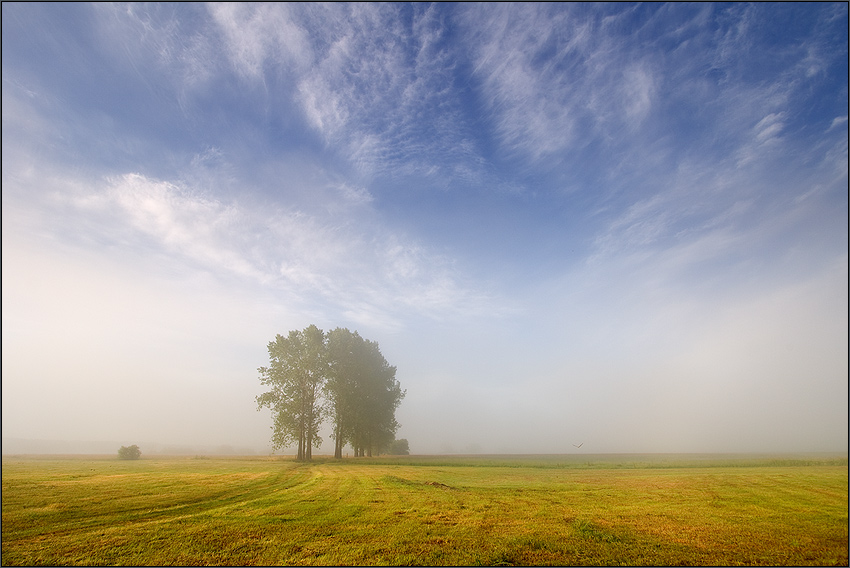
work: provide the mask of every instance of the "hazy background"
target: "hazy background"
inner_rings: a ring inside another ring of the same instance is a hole
[[[847,451],[848,439],[847,4],[330,4],[2,4],[2,452],[116,452],[119,445],[139,444],[143,452],[269,452],[270,411],[257,412],[258,367],[268,363],[267,344],[276,335],[314,323],[324,330],[345,326],[378,343],[408,394],[396,414],[412,452],[754,452]]]

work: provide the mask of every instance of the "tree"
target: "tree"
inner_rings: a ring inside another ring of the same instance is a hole
[[[365,357],[366,371],[364,381],[360,386],[356,442],[360,449],[360,455],[371,456],[387,448],[395,438],[399,425],[395,418],[395,411],[405,394],[395,377],[396,367],[389,365],[380,352],[377,342],[367,342]]]
[[[325,413],[333,419],[334,456],[342,458],[342,449],[347,442],[354,448],[355,456],[371,455],[389,447],[399,426],[395,418],[395,411],[405,393],[395,379],[396,368],[389,365],[381,354],[377,343],[363,339],[359,334],[344,328],[337,328],[325,334],[312,324],[302,331],[291,331],[287,337],[277,335],[275,341],[268,344],[270,366],[258,368],[261,383],[271,389],[255,398],[259,409],[270,407],[274,416],[272,441],[275,449],[297,443],[297,460],[311,460],[312,448],[321,444],[318,430]]]
[[[344,328],[338,328],[328,333],[329,379],[325,389],[334,421],[335,457],[341,457],[343,445],[350,443],[356,456],[369,456],[389,447],[399,426],[395,418],[395,411],[405,394],[395,379],[396,368],[389,365],[381,353],[377,343],[363,339],[357,332],[353,333]]]
[[[134,460],[139,459],[141,455],[141,451],[137,445],[133,445],[129,447],[121,446],[118,451],[118,455],[119,459]]]
[[[327,351],[324,333],[313,324],[302,331],[290,331],[287,337],[277,335],[275,341],[268,343],[270,366],[258,368],[261,383],[271,389],[255,398],[259,408],[268,407],[274,412],[272,443],[275,449],[297,443],[297,460],[311,460],[312,448],[320,446],[322,441],[318,433],[319,426],[322,420],[322,409],[319,398],[327,372]]]
[[[329,359],[329,373],[325,388],[326,399],[333,422],[334,452],[334,458],[341,458],[343,446],[353,437],[356,414],[356,406],[355,399],[356,385],[360,382],[359,375],[361,370],[357,360],[363,340],[355,330],[354,334],[345,328],[337,328],[327,333],[327,343]]]
[[[389,450],[389,454],[394,455],[409,455],[409,445],[407,439],[396,439],[390,446]]]

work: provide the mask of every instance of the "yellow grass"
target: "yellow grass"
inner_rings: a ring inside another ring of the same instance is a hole
[[[552,458],[430,458],[322,460],[307,465],[280,458],[232,458],[214,459],[164,458],[124,462],[113,459],[32,459],[3,457],[2,561],[4,565],[47,564],[240,564],[340,565],[345,564],[489,565],[531,564],[572,565],[847,565],[848,555],[847,459],[811,461],[744,458],[722,461],[642,462],[624,458],[582,461]]]

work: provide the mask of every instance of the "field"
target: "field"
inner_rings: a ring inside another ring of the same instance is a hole
[[[417,457],[333,460],[320,458],[307,465],[279,457],[157,457],[125,462],[112,457],[2,457],[2,565],[283,565],[514,565],[848,565],[848,458],[821,456],[584,456],[517,456]]]

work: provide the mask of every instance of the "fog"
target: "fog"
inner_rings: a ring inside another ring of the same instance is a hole
[[[277,335],[314,324],[326,331],[344,326],[377,343],[406,393],[396,415],[413,454],[472,453],[846,452],[848,444],[847,6],[613,5],[123,5],[3,4],[2,290],[2,453],[115,453],[121,445],[138,444],[144,454],[270,454],[271,411],[258,409],[259,367],[268,364],[267,344]],[[316,454],[333,454],[329,423]]]

